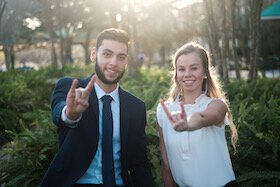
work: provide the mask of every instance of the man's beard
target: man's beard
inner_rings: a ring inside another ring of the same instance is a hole
[[[101,70],[99,65],[98,62],[97,58],[96,57],[95,72],[98,77],[104,84],[108,84],[110,85],[118,83],[123,76],[125,72],[125,70],[122,72],[121,73],[116,79],[111,81],[107,79],[106,78],[104,74]]]

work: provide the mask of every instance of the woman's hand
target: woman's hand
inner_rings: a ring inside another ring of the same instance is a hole
[[[161,98],[160,101],[161,106],[162,104],[163,109],[167,116],[173,127],[176,131],[184,131],[188,130],[188,126],[187,115],[186,115],[183,102],[180,102],[180,106],[181,110],[180,111],[172,112],[169,111],[164,102]]]
[[[191,131],[199,129],[205,127],[215,125],[219,127],[222,125],[227,111],[228,111],[226,104],[223,101],[219,100],[215,100],[210,102],[205,110],[201,112],[195,112],[193,113],[187,118],[184,108],[183,103],[180,103],[181,109],[180,111],[174,112],[170,112],[167,108],[162,99],[160,102],[167,116],[173,127],[176,131]]]

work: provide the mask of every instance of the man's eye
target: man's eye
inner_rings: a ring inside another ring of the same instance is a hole
[[[105,52],[104,51],[103,56],[108,57],[110,57],[110,53]]]
[[[118,57],[120,59],[118,60],[124,61],[122,60],[126,60],[127,56],[123,55]]]

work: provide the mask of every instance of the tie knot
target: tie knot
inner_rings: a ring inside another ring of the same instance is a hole
[[[105,104],[110,104],[113,99],[110,95],[104,95],[101,99],[104,105]]]

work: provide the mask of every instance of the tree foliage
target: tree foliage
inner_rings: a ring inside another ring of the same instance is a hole
[[[10,0],[2,17],[2,25],[0,31],[0,42],[5,53],[7,69],[14,69],[14,56],[20,49],[18,44],[29,46],[47,41],[51,54],[51,62],[55,68],[63,67],[68,63],[73,63],[72,45],[77,44],[84,46],[85,63],[90,63],[90,49],[98,32],[109,27],[119,27],[128,31],[132,40],[130,55],[130,72],[140,67],[138,54],[145,53],[145,63],[157,63],[162,66],[168,63],[177,48],[188,41],[195,40],[206,46],[211,52],[215,64],[221,76],[225,82],[229,82],[228,69],[236,69],[236,78],[240,79],[240,69],[250,69],[250,80],[256,79],[259,66],[260,57],[266,58],[263,48],[265,40],[261,40],[261,34],[265,35],[269,31],[262,29],[263,25],[260,21],[260,12],[263,7],[263,0],[259,1],[226,0],[222,2],[218,0],[198,0],[191,4],[186,4],[187,1],[153,0],[149,1],[109,0],[102,1],[94,0],[80,0],[76,1],[66,0],[24,0],[19,7],[15,0]],[[25,18],[38,18],[41,24],[33,30],[24,23]],[[277,52],[273,54],[278,56]]]

